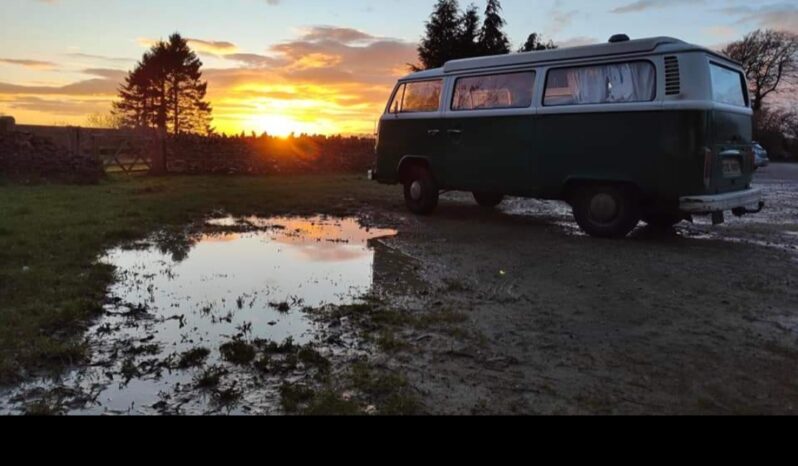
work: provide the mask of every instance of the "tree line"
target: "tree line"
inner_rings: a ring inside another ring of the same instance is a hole
[[[480,16],[478,8],[473,2],[463,11],[460,7],[458,0],[438,0],[425,27],[425,34],[418,47],[419,64],[410,67],[417,71],[441,67],[449,60],[483,56],[507,54],[511,52],[511,43],[503,29],[506,23],[502,15],[502,8],[500,0],[488,0],[484,13],[484,21]],[[524,52],[557,48],[553,41],[545,41],[539,33],[531,33],[518,52]]]

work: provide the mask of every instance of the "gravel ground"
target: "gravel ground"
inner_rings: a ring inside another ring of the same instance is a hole
[[[388,248],[414,258],[416,281],[403,287],[396,279],[391,260],[374,259],[378,289],[420,310],[437,306],[453,309],[469,316],[458,332],[427,332],[410,329],[401,336],[414,345],[403,354],[383,357],[382,365],[405,372],[431,412],[453,414],[480,413],[611,413],[615,414],[776,413],[794,414],[798,408],[798,274],[798,166],[775,164],[757,174],[756,184],[767,192],[768,206],[764,212],[739,219],[729,217],[726,224],[715,228],[706,218],[677,226],[672,232],[658,233],[641,226],[625,241],[601,241],[580,234],[565,204],[511,198],[496,212],[484,212],[462,193],[445,196],[435,217],[416,218],[396,209],[388,212],[401,234],[384,242]]]

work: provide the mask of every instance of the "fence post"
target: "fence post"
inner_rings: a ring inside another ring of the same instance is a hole
[[[11,132],[15,130],[15,118],[8,116],[0,116],[0,134],[5,134],[3,133]]]
[[[97,135],[92,133],[91,138],[91,156],[96,160],[100,161],[101,159],[97,142]]]
[[[151,161],[150,174],[155,176],[164,175],[167,173],[166,159],[167,139],[164,131],[158,130],[155,131],[154,146],[151,152]]]

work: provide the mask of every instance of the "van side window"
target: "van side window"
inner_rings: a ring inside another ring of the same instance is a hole
[[[451,110],[472,110],[514,108],[526,108],[531,106],[532,102],[535,72],[521,72],[520,73],[500,74],[461,78],[457,79]]]
[[[405,84],[401,84],[397,89],[395,93],[392,101],[389,107],[389,113],[398,113],[401,111],[401,107],[402,101],[404,96]]]
[[[640,102],[653,101],[656,95],[656,74],[654,66],[650,62],[642,61],[635,62],[556,69],[549,71],[547,78],[544,105],[549,106],[612,103]]]
[[[740,72],[712,63],[710,63],[711,76],[713,95],[713,100],[716,102],[744,107],[747,106],[745,90],[744,91],[745,80]]]
[[[434,81],[429,81],[409,82],[404,85],[403,99],[400,107],[398,113],[421,112],[434,112],[439,110],[442,91],[442,80],[436,80]]]

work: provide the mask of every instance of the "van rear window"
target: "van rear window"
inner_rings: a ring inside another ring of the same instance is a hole
[[[442,80],[436,80],[434,81],[425,81],[411,82],[403,84],[398,88],[389,109],[391,113],[432,112],[439,111],[442,89]]]
[[[713,99],[715,102],[744,107],[747,106],[745,88],[745,81],[741,73],[737,71],[712,63],[710,65],[713,95]]]
[[[530,107],[532,103],[535,72],[522,72],[520,73],[500,74],[461,78],[457,80],[452,106],[452,110],[474,110]]]
[[[656,94],[656,75],[654,66],[650,62],[644,61],[555,69],[548,72],[544,101],[544,105],[551,106],[614,103],[643,102],[654,101]]]

